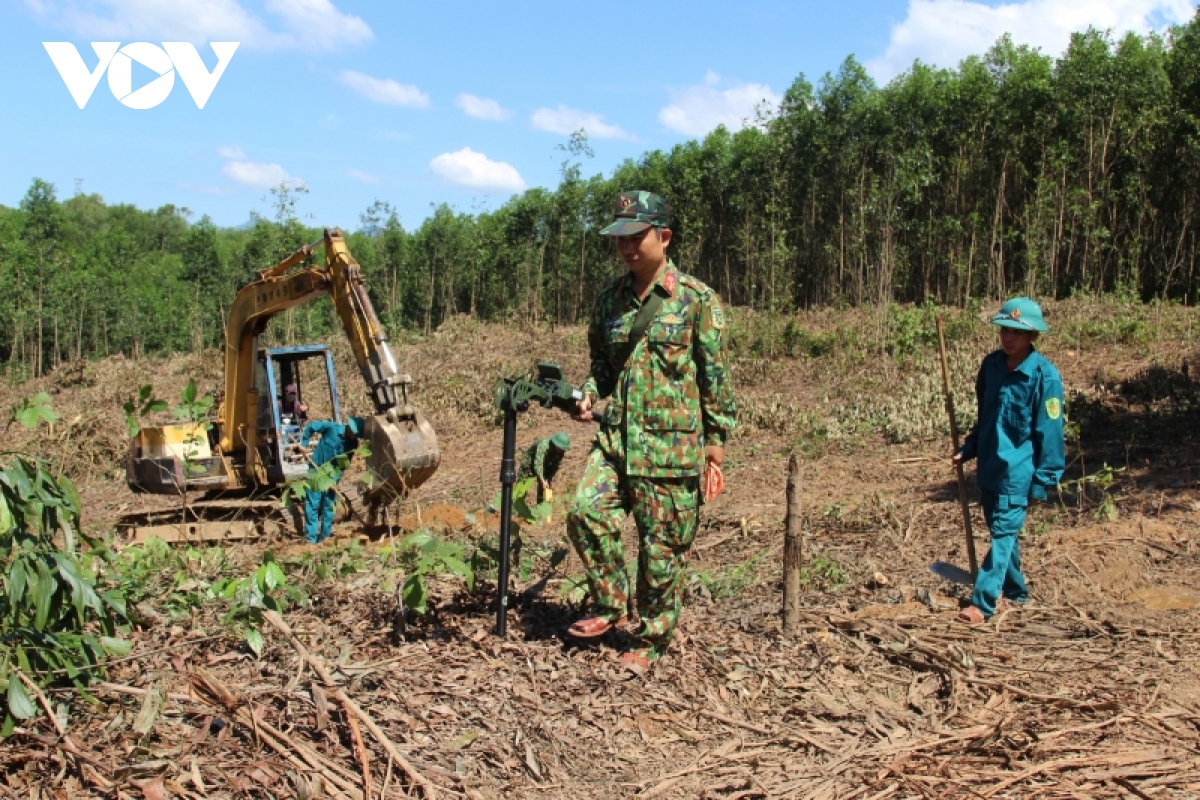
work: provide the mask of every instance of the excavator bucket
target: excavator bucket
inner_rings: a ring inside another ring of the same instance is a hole
[[[440,463],[440,452],[435,432],[423,415],[412,406],[389,409],[387,413],[366,418],[366,428],[363,438],[367,443],[371,453],[366,462],[367,469],[372,476],[372,483],[366,494],[369,502],[384,501],[404,497],[432,476]]]

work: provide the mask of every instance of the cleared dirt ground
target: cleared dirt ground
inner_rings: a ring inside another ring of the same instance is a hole
[[[170,569],[154,577],[132,656],[111,665],[104,683],[88,692],[50,691],[49,699],[71,706],[65,741],[44,718],[0,745],[0,793],[12,797],[363,798],[365,749],[371,796],[752,798],[1200,797],[1200,584],[1197,424],[1200,420],[1200,316],[1191,309],[1069,302],[1047,308],[1054,331],[1041,348],[1062,370],[1073,426],[1063,493],[1032,513],[1021,547],[1034,599],[974,629],[953,621],[965,591],[928,571],[933,561],[967,562],[928,313],[812,312],[785,321],[738,316],[733,345],[743,424],[728,450],[726,494],[706,508],[679,634],[669,656],[643,677],[621,671],[615,661],[625,633],[580,648],[563,635],[581,611],[569,592],[580,571],[573,555],[552,570],[548,556],[563,542],[561,503],[550,524],[523,530],[529,570],[515,576],[507,639],[493,636],[492,584],[483,578],[473,594],[450,578],[434,581],[432,614],[398,628],[395,565],[382,540],[362,542],[352,521],[320,552],[290,539],[232,545],[221,554],[222,568],[246,574],[271,548],[311,602],[289,607],[285,620],[334,686],[326,686],[288,638],[268,624],[261,658],[222,626],[219,600],[172,615],[164,597],[183,580],[212,580],[212,557],[191,553],[182,579]],[[575,380],[586,374],[584,330],[489,326],[458,318],[399,352],[442,442],[443,466],[398,513],[404,528],[429,526],[470,547],[496,522],[484,509],[497,489],[501,434],[489,410],[492,382],[542,359],[559,360]],[[127,493],[119,474],[124,432],[119,403],[146,381],[170,398],[193,376],[205,392],[218,388],[219,365],[211,354],[147,364],[119,359],[61,367],[42,381],[3,388],[2,403],[46,389],[65,419],[32,439],[10,429],[8,445],[52,458],[82,485],[87,526],[107,531],[118,514],[153,502]],[[801,633],[785,639],[780,622],[785,472],[790,453],[800,453],[807,569]],[[970,389],[978,361],[992,346],[993,333],[972,314],[948,312],[960,416],[973,417]],[[522,417],[520,442],[566,429],[575,439],[558,482],[560,501],[581,472],[589,428],[541,409]],[[339,376],[353,404],[355,371],[341,352]],[[986,527],[974,508],[980,559],[987,550]],[[163,702],[145,730],[147,695]]]

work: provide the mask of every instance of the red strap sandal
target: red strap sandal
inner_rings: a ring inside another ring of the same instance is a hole
[[[644,674],[651,667],[650,651],[644,647],[639,649],[631,650],[625,652],[620,655],[618,660],[622,667],[631,672],[638,675]]]
[[[597,638],[627,622],[628,616],[613,620],[600,616],[590,616],[578,620],[569,627],[568,634],[575,638],[584,639]]]

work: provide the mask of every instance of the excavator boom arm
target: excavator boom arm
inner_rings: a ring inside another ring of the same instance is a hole
[[[271,318],[289,309],[326,294],[331,296],[374,406],[374,415],[368,422],[367,436],[372,454],[367,466],[377,478],[377,488],[402,495],[432,475],[440,460],[435,434],[429,424],[407,401],[408,376],[399,374],[384,331],[368,295],[359,264],[351,256],[340,231],[328,228],[320,241],[304,246],[271,268],[260,272],[257,279],[239,290],[226,324],[225,393],[221,447],[226,454],[254,448],[257,443],[257,412],[259,401],[254,378],[258,338]],[[299,267],[322,242],[324,246],[324,265]]]

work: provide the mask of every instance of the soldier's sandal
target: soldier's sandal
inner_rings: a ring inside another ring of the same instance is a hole
[[[648,651],[643,649],[626,651],[619,656],[619,663],[626,669],[637,674],[642,674],[649,669],[651,663],[648,657]]]
[[[572,624],[568,630],[568,634],[576,638],[586,639],[599,637],[616,627],[627,622],[627,616],[614,621],[601,616],[590,616],[581,619]]]

